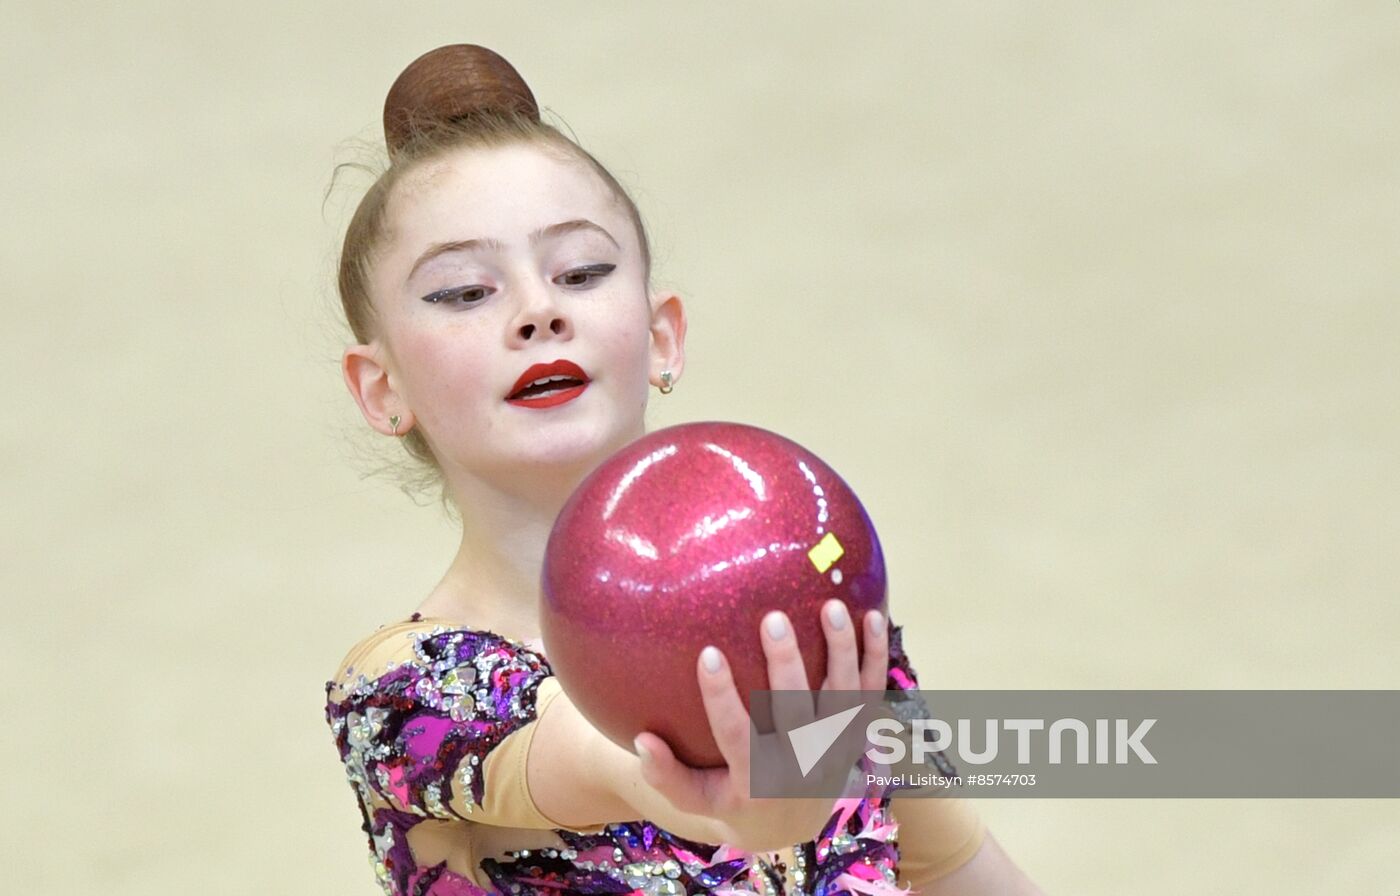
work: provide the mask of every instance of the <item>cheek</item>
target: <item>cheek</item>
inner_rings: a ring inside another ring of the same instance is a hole
[[[484,393],[490,391],[492,384],[484,352],[469,350],[470,334],[435,331],[405,333],[396,343],[396,355],[400,360],[400,371],[408,400],[425,422],[441,419],[452,408],[460,409],[464,404],[482,400]]]
[[[641,379],[644,385],[649,372],[650,362],[650,340],[649,327],[643,322],[632,322],[628,326],[616,329],[609,341],[608,350],[609,356],[618,359],[623,367],[630,375]]]
[[[650,342],[650,312],[645,300],[629,295],[623,306],[623,310],[613,316],[612,335],[618,349],[630,357],[649,354]]]

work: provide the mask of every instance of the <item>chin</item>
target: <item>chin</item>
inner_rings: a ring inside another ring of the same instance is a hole
[[[576,484],[611,455],[643,434],[639,425],[635,432],[602,430],[589,427],[580,427],[552,433],[548,439],[522,446],[502,472],[508,475],[522,475],[528,477],[542,477],[549,480],[566,479]]]

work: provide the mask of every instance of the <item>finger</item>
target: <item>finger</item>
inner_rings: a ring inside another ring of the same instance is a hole
[[[713,738],[732,773],[741,774],[744,781],[748,779],[751,723],[748,712],[738,692],[727,660],[719,649],[711,645],[703,649],[697,661],[697,673],[702,699]]]
[[[821,690],[860,690],[862,683],[854,627],[845,603],[837,598],[826,602],[822,610],[822,623],[827,643],[827,673]]]
[[[711,808],[703,772],[685,765],[674,754],[665,740],[648,732],[643,732],[634,739],[634,747],[639,758],[644,781],[682,811],[705,815]]]
[[[871,610],[865,616],[864,645],[860,677],[862,690],[871,691],[884,691],[886,687],[889,663],[888,622],[880,610]]]
[[[774,691],[809,691],[809,684],[804,663],[792,625],[785,614],[774,610],[765,616],[760,626],[760,636],[768,666],[769,687]],[[810,701],[786,696],[773,701],[773,719],[780,732],[788,732],[813,720],[815,710]]]
[[[775,610],[765,616],[761,626],[761,641],[768,664],[768,674],[770,690],[808,690],[809,683],[802,657],[793,628],[786,614]]]

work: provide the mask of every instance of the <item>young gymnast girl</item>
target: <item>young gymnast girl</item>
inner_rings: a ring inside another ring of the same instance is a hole
[[[648,244],[636,207],[614,178],[583,149],[541,120],[531,91],[507,62],[484,48],[455,44],[419,57],[391,87],[384,112],[389,166],[364,197],[346,231],[339,271],[341,302],[358,343],[343,352],[344,378],[366,421],[432,470],[462,522],[461,546],[446,573],[411,616],[381,627],[351,649],[327,686],[326,717],[359,805],[375,874],[389,896],[509,894],[895,894],[910,887],[925,894],[1039,892],[1002,852],[968,802],[957,799],[878,798],[831,800],[750,799],[747,787],[748,717],[723,656],[711,646],[696,657],[696,680],[727,767],[699,770],[680,764],[663,738],[644,732],[629,752],[592,729],[557,683],[538,637],[538,590],[546,542],[557,513],[582,479],[613,452],[642,435],[650,387],[668,394],[683,374],[686,321],[680,298],[651,288]],[[918,687],[896,627],[876,611],[852,621],[839,600],[821,608],[829,658],[825,687],[870,690]],[[766,615],[759,633],[774,690],[808,686],[793,629],[782,612]],[[864,625],[864,664],[857,660],[854,625]]]

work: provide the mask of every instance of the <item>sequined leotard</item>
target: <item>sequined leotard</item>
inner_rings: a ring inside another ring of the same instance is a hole
[[[976,812],[962,799],[851,799],[835,801],[833,814],[817,839],[777,853],[749,854],[728,846],[687,841],[643,820],[574,831],[560,827],[537,810],[526,786],[525,760],[536,719],[561,691],[542,653],[494,633],[444,625],[415,617],[381,629],[352,649],[327,689],[326,718],[361,810],[373,871],[387,896],[439,896],[613,894],[644,896],[835,894],[851,892],[887,896],[907,891],[909,882],[940,877],[965,863],[979,847],[985,830]],[[888,688],[915,689],[918,681],[902,649],[901,628],[891,625]]]

